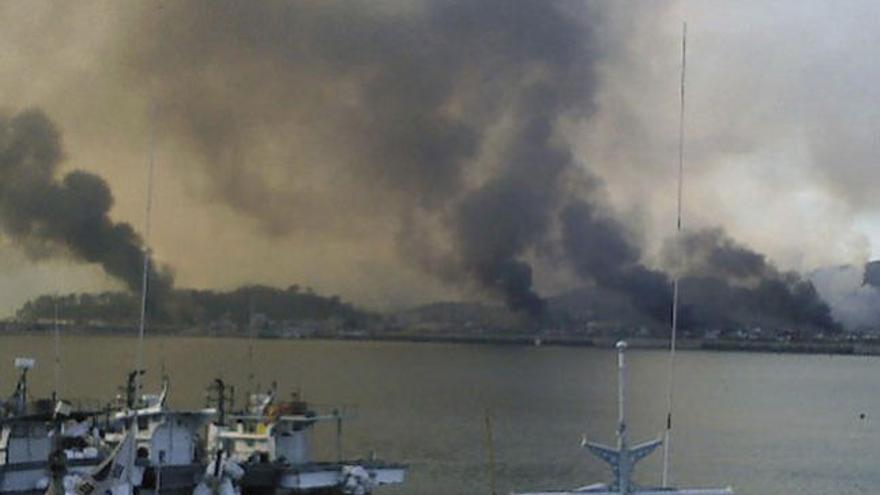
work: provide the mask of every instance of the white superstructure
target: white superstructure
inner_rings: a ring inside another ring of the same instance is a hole
[[[321,415],[296,396],[288,402],[276,403],[274,390],[267,394],[254,394],[247,412],[239,414],[220,414],[221,420],[216,424],[209,425],[208,442],[212,458],[221,459],[231,459],[245,471],[237,482],[243,494],[272,492],[279,490],[296,493],[368,494],[382,485],[401,483],[405,480],[406,466],[372,459],[344,460],[340,458],[333,462],[318,462],[311,458],[310,438],[315,425],[321,422],[335,423],[337,428],[337,447],[340,443],[341,423],[345,415],[337,409]],[[219,397],[224,397],[224,384],[217,379],[215,387]]]
[[[636,464],[663,444],[661,438],[630,447],[628,441],[626,415],[626,392],[627,376],[626,354],[627,344],[622,341],[617,343],[618,359],[618,392],[619,410],[616,448],[584,440],[581,445],[610,466],[612,473],[612,481],[607,484],[599,483],[574,489],[538,492],[522,492],[517,495],[566,495],[570,494],[617,495],[733,495],[732,488],[691,489],[663,488],[643,488],[636,485],[633,480],[633,473]]]
[[[100,441],[94,427],[94,416],[87,413],[73,412],[67,404],[50,400],[30,400],[26,373],[36,365],[32,358],[15,358],[15,365],[20,374],[13,394],[0,405],[0,495],[15,494],[37,494],[45,492],[51,483],[53,472],[60,470],[72,473],[87,472],[100,463],[103,458]]]
[[[113,415],[115,430],[107,433],[103,439],[110,445],[119,445],[127,435],[129,430],[135,429],[132,474],[132,484],[140,494],[190,494],[202,478],[208,461],[204,453],[202,433],[205,427],[216,415],[216,409],[185,411],[169,409],[166,404],[169,392],[169,381],[164,379],[162,391],[158,394],[141,396],[136,402],[133,397],[136,386],[136,373],[129,373],[124,407]]]

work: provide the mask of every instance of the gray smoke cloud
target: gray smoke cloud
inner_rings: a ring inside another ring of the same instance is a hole
[[[456,206],[452,219],[456,252],[462,267],[483,286],[500,294],[512,309],[525,311],[535,317],[542,316],[545,304],[532,289],[532,267],[522,259],[522,255],[546,240],[561,203],[569,199],[563,187],[564,180],[574,174],[585,174],[576,165],[568,150],[552,144],[554,125],[563,109],[558,88],[543,84],[532,88],[521,96],[523,108],[517,110],[518,125],[511,139],[511,145],[500,158],[504,165],[497,174],[477,189],[467,192]]]
[[[660,322],[670,319],[672,297],[670,282],[664,273],[647,268],[641,264],[641,254],[639,249],[626,235],[626,230],[616,219],[604,215],[595,205],[583,200],[577,200],[566,207],[562,212],[563,240],[565,251],[579,275],[586,280],[593,280],[601,286],[630,296],[634,306]]]
[[[0,116],[0,225],[5,234],[23,248],[28,255],[37,258],[61,255],[69,255],[86,262],[99,264],[107,274],[119,280],[131,291],[140,291],[142,279],[143,248],[141,239],[129,224],[112,220],[109,215],[113,202],[112,192],[102,178],[89,172],[76,170],[59,177],[58,168],[64,157],[60,133],[46,115],[38,110],[27,110],[11,116]],[[157,293],[163,293],[172,284],[169,272],[159,272],[154,269],[151,273],[151,282]]]
[[[861,267],[847,264],[813,270],[808,277],[813,283],[822,297],[830,305],[834,318],[847,328],[851,330],[877,332],[880,328],[880,261],[875,260],[867,263]]]
[[[840,52],[802,48],[817,40],[801,34],[830,7],[791,5],[796,14],[768,20],[747,4],[719,9],[689,2],[623,3],[384,0],[365,2],[271,0],[248,2],[218,1],[157,4],[3,6],[3,41],[13,46],[2,86],[17,102],[46,109],[64,128],[74,167],[100,171],[120,197],[113,218],[141,218],[131,187],[143,176],[138,161],[146,130],[146,102],[156,103],[163,182],[159,188],[160,222],[154,239],[158,249],[179,264],[182,281],[207,288],[256,280],[280,284],[293,279],[375,304],[398,296],[404,305],[442,297],[489,295],[536,319],[544,313],[543,297],[585,283],[627,296],[644,313],[668,323],[670,277],[657,269],[661,247],[672,225],[680,18],[691,20],[685,215],[687,226],[719,225],[769,256],[723,244],[692,275],[730,308],[708,301],[703,319],[747,321],[753,313],[775,320],[823,321],[809,285],[767,261],[798,269],[866,259],[850,210],[871,203],[864,193],[873,140],[867,138],[872,108],[840,82],[857,79],[866,63],[839,68]],[[108,212],[113,198],[99,182],[74,173],[68,181],[55,170],[58,198],[78,195],[95,202],[94,210]],[[32,256],[64,250],[81,259],[92,259],[117,244],[95,240],[81,255],[54,238],[28,233],[13,236]],[[115,272],[139,271],[138,255],[99,255],[112,257]],[[786,309],[798,300],[813,308],[811,318]],[[854,150],[831,168],[835,149]],[[848,95],[847,105],[814,95]],[[814,71],[845,75],[837,78],[811,77]],[[745,37],[739,26],[756,26]]]
[[[677,243],[670,243],[666,250],[667,263],[673,266],[681,275],[682,301],[690,312],[689,316],[694,323],[705,325],[724,325],[734,323],[793,325],[832,330],[839,328],[828,305],[822,298],[813,283],[794,272],[781,272],[762,255],[734,241],[719,228],[683,232]]]
[[[521,2],[513,9],[504,1],[428,1],[388,10],[382,3],[268,2],[192,2],[168,5],[153,14],[156,37],[136,31],[122,56],[134,82],[147,82],[161,104],[160,114],[169,139],[183,140],[202,155],[215,196],[246,215],[258,219],[268,235],[281,235],[316,224],[307,218],[332,194],[351,195],[353,208],[347,217],[363,219],[360,207],[369,203],[376,216],[394,222],[400,253],[421,253],[405,257],[450,283],[494,295],[535,318],[543,314],[543,302],[533,287],[531,257],[549,239],[559,208],[571,199],[563,180],[583,173],[560,138],[558,127],[564,118],[588,115],[592,107],[596,50],[590,23],[569,11],[584,9],[576,3]],[[343,222],[339,229],[369,228],[375,217],[353,226]],[[438,228],[443,231],[440,242],[424,242]],[[324,193],[320,181],[330,181],[333,187]],[[270,149],[274,158],[275,165],[264,163]],[[264,171],[275,166],[272,181]]]
[[[862,285],[867,285],[876,288],[880,288],[880,261],[874,260],[866,263],[863,270]]]
[[[213,198],[258,221],[267,236],[283,237],[295,232],[336,232],[345,239],[391,227],[400,257],[450,285],[474,289],[505,301],[509,307],[539,319],[544,313],[544,301],[535,288],[536,261],[548,261],[559,270],[574,267],[579,279],[629,296],[637,308],[660,321],[669,320],[670,277],[645,265],[643,247],[605,200],[602,182],[574,156],[566,131],[568,124],[589,121],[597,109],[598,71],[604,56],[621,54],[598,40],[602,9],[576,2],[517,2],[515,9],[501,0],[350,3],[341,1],[293,2],[267,0],[260,2],[177,2],[138,12],[117,56],[128,84],[138,85],[158,102],[163,138],[199,155]],[[717,300],[706,308],[705,321],[731,301],[740,306],[738,318],[756,309],[775,319],[833,325],[808,282],[773,268],[754,252],[751,257],[723,242],[712,251],[711,272],[692,273],[688,284],[711,280]]]
[[[602,60],[602,107],[593,118],[583,124],[578,150],[594,158],[595,173],[603,178],[620,211],[641,208],[651,253],[658,249],[674,223],[674,209],[677,97],[682,20],[688,20],[688,54],[684,216],[686,225],[699,228],[723,225],[729,234],[766,254],[782,268],[808,272],[818,267],[847,263],[859,266],[872,255],[871,243],[877,246],[877,195],[872,193],[878,145],[873,129],[878,117],[878,88],[864,83],[877,78],[880,64],[857,62],[871,59],[867,51],[880,36],[868,27],[880,11],[880,4],[866,1],[850,1],[845,8],[819,1],[779,1],[771,10],[760,4],[680,0],[665,2],[604,2],[612,21],[603,27],[611,54]]]

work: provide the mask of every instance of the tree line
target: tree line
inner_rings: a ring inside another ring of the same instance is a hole
[[[229,291],[185,289],[173,289],[163,295],[160,306],[151,308],[149,318],[152,323],[175,325],[202,325],[225,320],[242,328],[247,326],[254,315],[261,315],[272,321],[319,321],[333,318],[341,320],[348,325],[359,325],[378,317],[359,309],[335,296],[321,296],[309,288],[302,289],[296,284],[283,289],[260,285],[248,285]],[[54,319],[74,323],[87,323],[132,324],[138,321],[140,314],[140,296],[123,290],[98,293],[85,293],[58,295],[41,295],[23,304],[16,312],[17,320],[28,322]]]

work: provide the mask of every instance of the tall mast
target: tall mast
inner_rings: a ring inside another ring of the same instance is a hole
[[[146,204],[145,209],[143,267],[141,293],[141,303],[135,369],[135,394],[139,393],[141,386],[141,372],[144,368],[144,341],[147,307],[147,299],[149,283],[150,263],[151,250],[150,245],[151,216],[153,189],[153,180],[155,164],[156,132],[155,124],[156,116],[155,102],[151,104],[150,135]]]
[[[625,341],[621,341],[616,344],[618,355],[618,390],[619,412],[617,432],[617,447],[615,448],[588,441],[584,438],[581,445],[608,464],[611,469],[613,477],[612,481],[608,488],[609,492],[624,494],[630,494],[637,488],[633,481],[633,474],[636,464],[659,447],[663,440],[659,439],[642,443],[629,447],[626,414],[627,368],[626,355],[627,345]]]
[[[625,356],[627,345],[623,340],[615,344],[618,351],[618,394],[619,406],[618,410],[619,414],[618,423],[618,450],[626,450],[627,446],[626,404],[627,369]]]
[[[254,365],[254,335],[255,331],[253,323],[254,315],[254,298],[253,289],[249,290],[248,313],[248,338],[247,361],[248,370],[247,379],[247,385],[248,387],[246,401],[250,402],[250,395],[258,392],[254,384],[255,380]]]
[[[626,342],[621,341],[616,344],[616,348],[618,352],[618,384],[619,416],[617,437],[619,454],[617,470],[618,472],[618,478],[616,481],[616,488],[623,494],[630,493],[632,482],[632,472],[634,465],[637,461],[632,458],[628,445],[627,436],[626,413],[626,402],[627,370],[625,357],[627,346]]]
[[[493,433],[493,418],[490,410],[486,408],[485,413],[486,446],[487,454],[487,466],[489,481],[490,495],[497,495],[496,478],[495,451]]]
[[[673,281],[672,321],[668,370],[667,405],[666,427],[664,438],[662,482],[662,487],[668,487],[669,477],[669,461],[671,440],[675,362],[676,344],[678,320],[679,286],[680,276],[677,268]],[[682,29],[682,40],[680,86],[680,103],[679,126],[677,195],[676,241],[680,240],[682,228],[682,201],[683,181],[685,114],[685,90],[687,25],[684,21]],[[680,261],[680,253],[678,255]]]
[[[54,401],[59,400],[61,395],[60,382],[61,363],[60,352],[60,330],[59,323],[58,300],[59,296],[57,291],[54,300],[54,327],[53,331],[54,335],[54,364],[53,397]]]

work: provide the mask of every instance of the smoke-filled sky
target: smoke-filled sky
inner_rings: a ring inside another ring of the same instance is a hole
[[[646,312],[665,311],[665,254],[674,225],[681,21],[688,20],[687,148],[684,205],[686,227],[705,232],[691,236],[757,261],[751,276],[791,281],[785,273],[841,264],[861,264],[880,251],[880,206],[874,161],[880,150],[880,63],[872,53],[880,43],[877,2],[682,2],[330,1],[193,2],[8,2],[0,5],[0,109],[0,178],[24,164],[9,143],[21,134],[14,122],[35,118],[56,131],[62,156],[42,162],[55,176],[44,176],[40,191],[64,191],[71,171],[105,179],[114,201],[97,214],[105,231],[142,233],[151,120],[155,114],[157,171],[151,243],[159,262],[171,268],[178,286],[226,288],[249,282],[308,285],[373,308],[394,308],[437,299],[488,298],[534,314],[541,312],[541,297],[588,282],[632,295]],[[44,226],[79,220],[38,211],[22,218],[22,202],[0,202],[4,236],[0,266],[0,308],[12,308],[37,293],[131,286],[111,270],[119,258],[86,256],[69,236],[47,235]],[[135,234],[121,241],[127,251],[142,240]],[[32,149],[52,149],[52,138],[42,138]],[[652,287],[661,304],[639,294]]]

